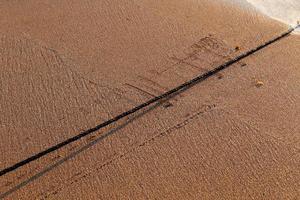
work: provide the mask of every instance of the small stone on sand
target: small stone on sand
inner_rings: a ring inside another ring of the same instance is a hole
[[[258,88],[262,87],[264,84],[262,81],[256,81],[255,86]]]
[[[163,105],[164,108],[168,108],[173,106],[173,104],[169,102],[165,102]]]
[[[217,75],[218,79],[223,79],[224,75],[223,74],[219,74]]]
[[[244,67],[248,65],[245,63],[241,63],[241,67]]]

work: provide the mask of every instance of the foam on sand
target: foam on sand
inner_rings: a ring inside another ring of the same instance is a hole
[[[297,21],[300,21],[300,1],[298,0],[246,0],[250,3],[263,13],[273,18],[283,22],[292,26],[295,26],[297,23]],[[300,31],[297,32],[300,33]]]

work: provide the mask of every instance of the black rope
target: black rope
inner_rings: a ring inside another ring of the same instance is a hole
[[[94,127],[68,139],[62,142],[44,150],[21,161],[0,171],[0,177],[6,174],[14,171],[21,167],[30,163],[44,156],[61,148],[78,140],[111,124],[118,121],[123,118],[132,114],[152,104],[173,96],[185,90],[206,79],[225,69],[235,63],[253,54],[258,51],[279,40],[287,36],[295,30],[295,29],[300,27],[298,24],[297,26],[288,30],[275,38],[268,41],[263,44],[240,55],[233,59],[232,59],[221,65],[182,84],[168,91],[145,102],[129,110]]]

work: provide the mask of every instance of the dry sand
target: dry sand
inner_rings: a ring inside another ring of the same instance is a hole
[[[263,16],[252,9],[242,10],[234,5],[208,0],[165,0],[161,1],[139,0],[103,0],[99,1],[91,0],[73,1],[69,0],[19,1],[0,1],[0,151],[0,169],[6,167],[131,108],[136,105],[220,64],[232,57],[260,44],[286,30],[287,26]],[[164,104],[131,117],[0,178],[0,194],[7,199],[296,199],[300,197],[300,67],[300,36],[292,35],[280,41],[183,93]]]

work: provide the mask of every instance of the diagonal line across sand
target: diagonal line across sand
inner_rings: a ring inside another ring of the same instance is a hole
[[[206,79],[227,68],[233,64],[249,56],[279,40],[287,36],[299,27],[300,27],[300,24],[295,27],[291,28],[285,32],[278,36],[248,51],[241,54],[235,58],[230,60],[227,62],[205,73],[200,75],[195,78],[188,81],[174,88],[139,105],[123,113],[88,130],[81,133],[62,142],[47,149],[25,159],[15,164],[0,171],[0,177],[15,170],[36,160],[67,145],[72,143],[97,131],[134,113],[150,105],[166,99],[171,98],[177,94],[185,90]]]
[[[5,168],[78,134],[139,105],[227,62],[240,54],[256,47],[287,30],[288,26],[263,14],[244,0],[164,0],[160,1],[144,0],[84,0],[80,1],[68,0],[22,1],[1,1],[0,34],[0,171]],[[9,199],[296,199],[300,194],[300,150],[300,96],[299,89],[300,37],[294,33],[287,37],[250,56],[170,99],[161,100],[92,134],[55,151],[0,177],[0,198]],[[214,108],[206,113],[206,106]]]

